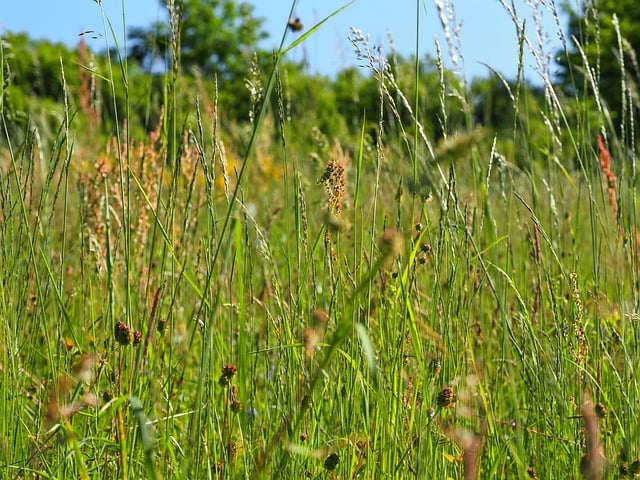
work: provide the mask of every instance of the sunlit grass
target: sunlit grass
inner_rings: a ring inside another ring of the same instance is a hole
[[[520,49],[532,48],[544,82],[542,104],[531,98],[521,79],[506,86],[514,114],[513,129],[492,135],[475,123],[467,86],[440,72],[438,119],[420,118],[420,70],[413,72],[413,97],[403,92],[397,70],[355,29],[351,41],[375,78],[384,107],[353,120],[360,126],[355,137],[299,145],[297,120],[284,113],[289,94],[280,60],[290,44],[285,35],[269,72],[254,64],[249,78],[254,94],[245,148],[222,125],[217,82],[200,90],[187,113],[169,93],[155,129],[143,138],[132,138],[123,121],[105,143],[75,138],[73,113],[68,105],[53,148],[43,153],[35,124],[19,143],[10,137],[2,156],[0,238],[0,318],[2,322],[0,467],[7,478],[579,478],[609,478],[638,466],[637,379],[638,236],[635,220],[635,188],[626,166],[614,160],[625,147],[612,135],[599,141],[592,118],[606,125],[606,111],[582,112],[564,98],[544,67],[545,54],[522,32]],[[452,131],[446,122],[453,110],[464,117],[469,131]],[[168,92],[180,91],[181,73],[175,68],[166,77]],[[439,121],[442,137],[432,140],[421,123]],[[454,55],[458,40],[453,32],[448,47]],[[184,132],[178,120],[189,113]]]

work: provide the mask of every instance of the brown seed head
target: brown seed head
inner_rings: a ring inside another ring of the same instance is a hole
[[[454,406],[456,401],[456,396],[453,391],[452,387],[445,386],[438,394],[437,399],[437,403],[438,407],[443,408],[450,408]]]
[[[324,464],[324,468],[328,471],[333,471],[339,465],[340,461],[339,457],[336,453],[332,453],[325,459]]]
[[[102,399],[104,403],[107,403],[113,399],[113,393],[109,390],[105,390],[102,395]]]
[[[117,343],[121,345],[129,345],[133,343],[134,339],[134,334],[132,329],[123,322],[120,321],[115,324],[114,329],[114,337]]]
[[[235,399],[231,402],[231,406],[230,407],[232,412],[237,414],[238,413],[242,410],[242,403],[240,400],[236,399]]]
[[[218,383],[222,386],[226,386],[230,383],[232,379],[237,373],[237,367],[233,364],[227,364],[222,367],[222,373],[219,379]]]

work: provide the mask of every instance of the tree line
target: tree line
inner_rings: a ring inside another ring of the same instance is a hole
[[[169,72],[179,69],[185,102],[194,102],[187,93],[203,90],[197,86],[217,78],[219,110],[228,121],[241,122],[249,120],[251,97],[248,79],[258,71],[266,72],[270,68],[271,54],[258,48],[259,42],[267,36],[261,19],[255,16],[252,5],[232,0],[181,0],[173,3],[174,8],[167,12],[167,20],[128,29],[128,51],[88,52],[82,38],[76,48],[29,38],[25,33],[6,33],[2,42],[3,80],[2,113],[9,124],[19,130],[36,98],[41,102],[59,103],[79,98],[81,92],[100,107],[97,113],[106,129],[116,120],[116,112],[129,102],[131,128],[150,129],[154,125],[163,101],[163,79]],[[595,96],[608,112],[612,128],[628,125],[623,119],[634,116],[639,104],[637,86],[640,75],[636,53],[640,44],[640,30],[633,27],[640,18],[640,5],[633,1],[596,0],[585,2],[583,11],[567,9],[569,49],[556,54],[558,73],[554,80],[568,98]],[[314,126],[330,137],[351,129],[360,122],[364,112],[372,119],[380,109],[379,79],[364,69],[347,68],[332,78],[306,72],[304,65],[285,61],[282,67],[288,98],[287,115],[302,122],[312,111]],[[467,87],[452,73],[439,71],[435,59],[422,58],[417,88],[426,92],[438,91],[444,81],[449,92],[465,91],[465,109],[454,95],[448,99],[447,126],[454,131],[468,129],[470,122],[496,130],[512,128],[516,118],[507,90],[516,82],[493,76],[473,80]],[[433,119],[425,124],[431,138],[438,139],[445,134],[440,116],[442,102],[437,96],[424,94],[419,118]],[[394,77],[411,99],[415,92],[415,58],[399,57],[388,61]],[[125,62],[127,78],[113,85],[101,80],[109,62]],[[542,89],[521,83],[531,101],[542,98]],[[401,111],[396,113],[397,121],[408,120]],[[395,128],[392,121],[386,128]]]

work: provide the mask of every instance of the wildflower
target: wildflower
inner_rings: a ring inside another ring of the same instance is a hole
[[[245,412],[248,417],[253,418],[257,417],[258,413],[256,408],[251,407],[247,409],[246,410]]]
[[[141,343],[142,337],[142,333],[139,331],[134,331],[133,334],[133,343],[132,341],[133,346],[137,346]]]
[[[65,347],[67,351],[74,351],[76,347],[75,343],[73,339],[69,337],[68,337],[63,340],[64,347]]]

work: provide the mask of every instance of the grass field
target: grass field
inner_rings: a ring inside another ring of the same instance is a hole
[[[473,125],[471,107],[465,110],[469,131],[448,131],[436,146],[420,126],[437,119],[414,117],[396,136],[384,132],[390,109],[364,113],[353,139],[322,139],[305,146],[296,142],[298,119],[272,113],[289,101],[276,63],[258,82],[244,149],[225,141],[224,123],[215,103],[215,84],[205,86],[210,96],[193,100],[185,130],[163,121],[144,138],[134,138],[122,122],[107,142],[76,137],[72,109],[66,107],[52,142],[41,143],[34,123],[19,142],[9,135],[2,150],[0,236],[0,477],[53,479],[224,478],[624,478],[640,474],[638,347],[639,273],[635,149],[609,129],[606,109],[579,99],[565,99],[548,76],[544,77],[544,104],[530,111],[525,89],[510,92],[516,120],[510,132],[493,135]],[[401,95],[390,68],[355,37],[379,82],[380,98],[408,111],[422,100]],[[440,122],[446,119],[451,99],[465,96],[465,91],[451,91],[442,81]],[[164,118],[171,119],[176,107],[166,100]],[[180,79],[168,74],[166,84],[175,87]],[[533,139],[532,125],[544,128]]]

